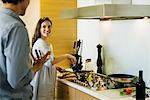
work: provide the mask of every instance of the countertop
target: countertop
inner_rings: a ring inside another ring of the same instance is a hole
[[[71,87],[79,90],[89,95],[101,100],[136,100],[134,97],[133,99],[133,95],[128,95],[120,96],[120,92],[118,91],[121,89],[111,89],[107,90],[97,91],[87,88],[72,82],[68,81],[65,79],[61,79],[57,78],[57,81],[61,82]],[[146,98],[146,100],[150,100],[150,98]]]

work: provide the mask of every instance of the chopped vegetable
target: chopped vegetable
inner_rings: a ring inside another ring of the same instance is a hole
[[[133,93],[135,90],[134,88],[129,87],[127,88],[121,89],[120,94],[121,96],[125,95],[129,95]]]

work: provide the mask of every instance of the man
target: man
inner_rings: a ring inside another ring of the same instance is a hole
[[[32,68],[29,68],[29,42],[28,33],[25,27],[25,25],[23,21],[19,18],[19,15],[23,16],[25,13],[26,9],[29,4],[30,0],[1,0],[3,3],[3,8],[0,12],[0,100],[7,100],[12,99],[30,100],[32,97],[32,86],[31,88],[30,82],[33,76],[32,72],[34,73],[41,69],[42,66],[47,59],[47,56],[49,55],[49,51],[44,57],[42,57],[34,62],[36,62]]]

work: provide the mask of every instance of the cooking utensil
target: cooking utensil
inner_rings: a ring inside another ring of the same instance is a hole
[[[133,80],[137,77],[132,75],[126,74],[112,74],[108,75],[108,77],[109,78],[114,81],[122,83],[129,83],[133,81]]]
[[[76,49],[76,53],[74,54],[73,54],[76,58],[77,61],[75,65],[74,63],[71,67],[75,73],[76,72],[77,72],[81,70],[83,66],[82,63],[82,55],[81,57],[82,51],[82,42],[84,41],[80,40],[76,42],[74,42],[74,44],[73,48],[76,48],[75,51]]]
[[[113,88],[117,89],[118,88],[134,87],[137,81],[137,77],[132,75],[126,74],[111,74],[107,76],[108,82],[107,80],[108,88],[112,89]]]

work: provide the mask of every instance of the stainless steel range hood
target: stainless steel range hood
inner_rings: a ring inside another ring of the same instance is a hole
[[[69,9],[62,12],[61,17],[64,18],[69,18],[86,19],[90,19],[88,18],[93,19],[97,18],[104,19],[133,19],[142,18],[146,16],[146,17],[150,17],[150,5],[140,5],[124,4],[101,4],[103,5],[98,5],[83,7],[73,9]]]

